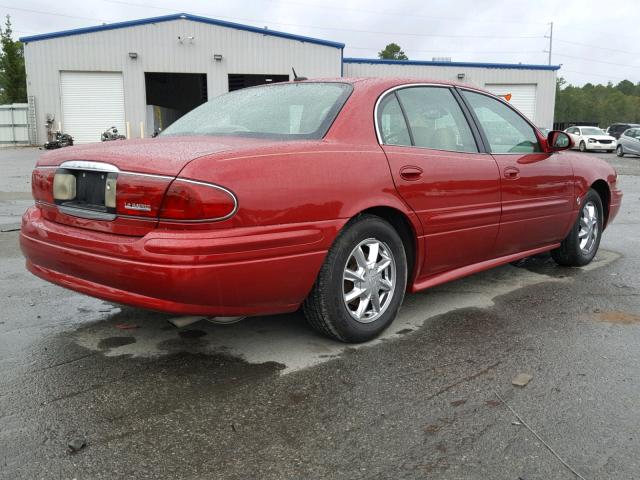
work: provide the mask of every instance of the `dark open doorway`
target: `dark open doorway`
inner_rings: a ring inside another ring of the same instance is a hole
[[[229,91],[237,90],[248,87],[272,83],[284,82],[289,81],[289,75],[272,75],[250,74],[228,74],[228,87]]]
[[[201,104],[207,101],[207,74],[150,72],[145,72],[146,101],[147,105],[147,124],[151,131],[157,131],[165,128],[182,116]]]

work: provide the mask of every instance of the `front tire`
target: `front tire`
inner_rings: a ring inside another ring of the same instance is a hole
[[[361,215],[350,222],[340,234],[329,251],[311,292],[303,304],[305,316],[311,327],[324,335],[344,342],[355,343],[365,342],[376,337],[390,325],[396,316],[404,297],[407,279],[407,262],[403,242],[394,228],[383,219],[372,215]]]
[[[624,155],[624,153],[622,145],[618,145],[616,149],[616,155],[619,157],[623,157]]]
[[[579,148],[580,152],[586,152],[586,145],[584,141],[581,141],[579,145]]]
[[[595,190],[590,189],[582,201],[580,210],[576,221],[567,237],[563,240],[560,247],[551,251],[552,258],[560,265],[565,266],[583,266],[589,264],[595,256],[599,247],[603,228],[603,208],[601,198]]]

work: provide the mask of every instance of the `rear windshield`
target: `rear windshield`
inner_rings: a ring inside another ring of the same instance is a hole
[[[161,134],[165,136],[210,135],[242,136],[291,139],[318,139],[323,137],[352,91],[351,85],[342,83],[316,82],[318,83],[286,83],[242,89],[215,98],[193,110],[175,122]]]

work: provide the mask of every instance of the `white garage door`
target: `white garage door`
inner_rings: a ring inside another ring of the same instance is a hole
[[[76,143],[88,143],[100,141],[101,133],[112,126],[116,126],[120,132],[125,133],[124,94],[122,72],[61,72],[61,86],[62,108],[63,115],[62,124],[63,131],[71,135]]]
[[[535,122],[535,113],[537,84],[488,84],[484,86],[486,90],[496,95],[505,96],[511,94],[511,98],[508,102],[512,105],[526,116],[533,122]]]

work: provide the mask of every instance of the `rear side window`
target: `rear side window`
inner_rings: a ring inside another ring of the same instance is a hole
[[[378,110],[378,124],[382,141],[383,144],[390,145],[411,146],[411,140],[404,116],[397,99],[396,95],[392,93],[384,98],[381,103]]]
[[[492,153],[532,153],[541,151],[538,139],[532,126],[511,108],[494,98],[478,93],[463,90],[463,95],[474,112],[488,140]]]
[[[458,103],[449,88],[433,87],[410,87],[397,91],[397,95],[405,111],[415,146],[420,147],[440,150],[466,152],[479,152],[467,121]]]

